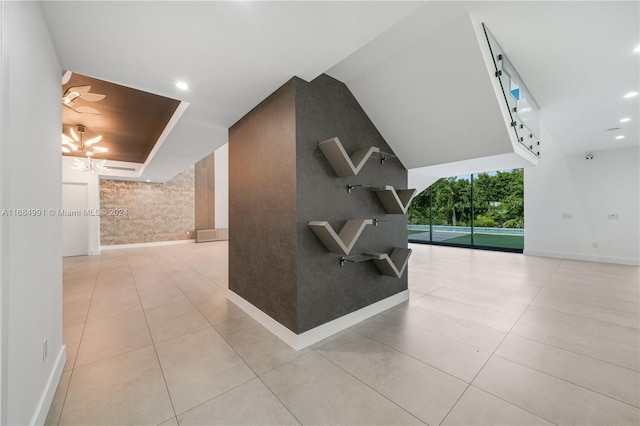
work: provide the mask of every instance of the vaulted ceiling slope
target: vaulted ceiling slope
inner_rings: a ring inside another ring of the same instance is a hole
[[[165,180],[226,142],[226,129],[293,75],[309,80],[326,71],[369,97],[360,102],[373,104],[381,116],[394,113],[378,87],[367,91],[367,84],[380,84],[360,77],[393,63],[397,54],[408,52],[432,34],[465,15],[486,23],[521,75],[542,109],[542,124],[567,153],[573,153],[638,145],[638,102],[621,99],[624,93],[638,89],[639,55],[632,50],[639,44],[638,2],[366,2],[41,2],[42,8],[63,68],[175,99],[191,103],[145,171],[144,179]],[[384,131],[392,146],[412,150],[406,139],[419,139],[428,129],[424,126],[407,127],[401,120]],[[424,77],[399,66],[395,72],[404,89],[420,86]],[[626,115],[634,119],[624,127],[625,139],[617,141],[605,131]],[[453,72],[461,64],[436,57],[428,60],[439,65],[442,73]],[[174,81],[184,79],[191,85],[187,93],[176,90]],[[455,116],[455,104],[439,98],[428,100],[452,108],[451,115]],[[415,99],[411,96],[403,107],[410,110]]]

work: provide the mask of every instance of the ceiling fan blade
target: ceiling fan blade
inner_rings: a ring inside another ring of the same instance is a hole
[[[81,96],[81,94],[75,91],[67,91],[63,97],[62,99],[62,103],[66,105],[73,104],[74,100]]]
[[[102,135],[99,135],[95,137],[90,139],[85,142],[85,146],[90,146],[94,144],[94,143],[98,143],[102,138]]]
[[[80,139],[77,134],[74,130],[73,128],[69,128],[70,133],[74,141],[79,142],[80,142]]]
[[[92,102],[96,102],[101,100],[105,98],[107,96],[103,94],[87,93],[82,93],[78,95],[83,99],[83,100]]]
[[[91,107],[87,106],[80,106],[76,107],[69,107],[76,112],[83,114],[92,114],[101,115],[101,113],[95,109]]]
[[[62,146],[62,152],[65,153],[71,153],[71,150],[68,148],[64,146]]]
[[[108,152],[108,148],[104,147],[95,146],[92,148],[95,153],[104,153]]]
[[[74,91],[80,93],[88,93],[91,89],[91,85],[84,85],[82,86],[74,86],[70,87],[67,91]]]
[[[65,71],[62,77],[62,85],[64,85],[68,83],[73,73],[70,71]]]

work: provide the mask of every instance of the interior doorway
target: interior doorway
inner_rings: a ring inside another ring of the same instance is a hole
[[[62,253],[63,257],[85,255],[89,255],[89,217],[84,214],[88,204],[88,187],[87,183],[75,183],[63,182],[62,187]]]

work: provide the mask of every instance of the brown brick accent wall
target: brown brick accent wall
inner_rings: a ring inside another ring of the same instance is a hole
[[[100,223],[101,245],[131,244],[137,243],[193,239],[195,226],[194,221],[195,200],[194,181],[194,167],[191,167],[165,183],[154,183],[106,180],[101,180],[100,185],[101,208],[103,212]]]

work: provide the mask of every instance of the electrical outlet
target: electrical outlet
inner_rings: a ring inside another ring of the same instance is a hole
[[[618,220],[619,218],[619,214],[615,213],[611,214],[608,214],[608,219],[611,220]]]
[[[43,348],[42,357],[42,361],[45,362],[48,355],[48,339],[45,338],[43,341]]]

